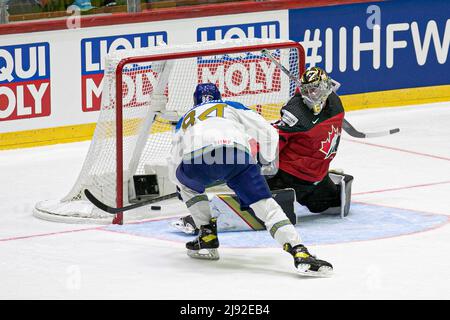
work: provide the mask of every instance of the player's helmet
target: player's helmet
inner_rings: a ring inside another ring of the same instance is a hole
[[[305,103],[312,111],[315,115],[319,114],[325,105],[326,101],[328,97],[333,91],[333,87],[332,82],[330,78],[324,70],[318,67],[311,67],[306,70],[303,74],[301,78],[301,84],[300,89],[303,99]]]
[[[194,105],[198,105],[198,104],[214,100],[221,100],[221,95],[219,90],[215,84],[211,83],[200,83],[202,84],[198,84],[195,90],[193,95]]]

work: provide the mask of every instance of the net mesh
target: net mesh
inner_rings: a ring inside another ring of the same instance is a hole
[[[302,70],[301,53],[293,41],[291,47],[271,50],[271,46],[285,41],[280,40],[258,39],[232,40],[214,41],[192,44],[154,47],[145,49],[116,51],[106,58],[101,111],[90,147],[80,174],[71,191],[60,201],[48,201],[37,204],[34,210],[52,221],[47,215],[54,215],[60,217],[71,217],[77,219],[110,222],[111,216],[93,207],[84,197],[82,191],[87,188],[98,198],[110,206],[116,206],[117,193],[116,174],[116,161],[117,153],[116,132],[117,128],[116,115],[117,100],[116,93],[116,69],[120,62],[131,57],[148,57],[143,62],[126,64],[123,69],[121,85],[122,91],[120,99],[122,103],[123,161],[122,167],[123,177],[123,204],[127,204],[131,196],[130,185],[133,175],[144,174],[147,165],[164,165],[169,154],[173,127],[169,121],[158,115],[153,111],[160,109],[165,98],[167,103],[163,104],[163,113],[175,112],[180,115],[192,107],[193,101],[192,95],[197,83],[210,82],[217,84],[222,94],[222,98],[240,102],[258,112],[269,121],[278,120],[280,107],[295,93],[295,83],[291,80],[266,57],[251,47],[263,44],[279,62],[297,77]],[[198,55],[190,58],[151,61],[155,56],[159,58],[172,53],[194,52]],[[205,57],[201,52],[211,49],[223,49],[223,53]],[[238,53],[226,53],[231,48],[240,48]]]

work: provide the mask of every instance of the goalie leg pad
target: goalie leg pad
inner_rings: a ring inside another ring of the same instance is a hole
[[[313,183],[306,181],[300,179],[283,171],[279,170],[276,176],[268,180],[269,186],[273,190],[289,187],[295,190],[297,201],[302,205],[307,207],[311,212],[318,213],[323,211],[330,207],[335,207],[340,205],[340,197],[338,188],[334,182],[327,175],[323,180],[318,183]]]
[[[323,212],[329,208],[339,207],[341,202],[340,191],[339,186],[327,175],[324,179],[317,184],[313,184],[308,186],[309,190],[304,193],[300,199],[299,203],[307,207],[311,212],[315,213],[319,213]],[[299,187],[300,191],[303,189]]]
[[[353,180],[353,176],[345,174],[335,173],[329,173],[330,178],[338,187],[340,199],[340,206],[332,207],[320,213],[325,214],[339,214],[342,218],[347,216],[349,212],[350,208],[351,200],[351,188]]]
[[[235,194],[216,194],[210,201],[213,217],[221,217],[218,221],[218,231],[238,231],[265,230],[265,223],[259,219],[251,209],[241,211],[238,199]],[[294,209],[295,195],[294,189],[284,189],[282,190],[276,190],[272,192],[273,199],[279,204],[290,221],[295,226],[297,219]],[[176,229],[187,234],[198,234],[198,229],[191,215],[189,215],[170,222],[171,226]]]
[[[344,217],[348,215],[350,209],[351,201],[351,188],[353,181],[354,177],[350,175],[344,175],[344,179],[342,179],[341,184],[341,217]]]

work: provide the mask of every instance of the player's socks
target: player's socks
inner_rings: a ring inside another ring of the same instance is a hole
[[[198,237],[194,240],[186,243],[187,253],[190,257],[199,259],[214,260],[219,260],[219,254],[217,249],[219,246],[219,242],[217,234],[217,218],[212,218],[209,224],[200,226],[199,233]]]
[[[294,263],[297,271],[303,275],[312,276],[327,276],[332,274],[333,268],[331,264],[325,261],[317,259],[309,253],[307,248],[302,244],[292,247],[290,244],[286,243],[283,247],[284,250],[288,252],[292,255],[294,259]]]

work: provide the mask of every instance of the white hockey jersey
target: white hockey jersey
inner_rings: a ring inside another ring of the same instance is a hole
[[[269,124],[263,117],[254,111],[237,102],[231,101],[216,100],[197,105],[186,113],[177,123],[172,143],[171,156],[169,160],[169,170],[173,173],[182,161],[182,159],[201,154],[202,150],[207,150],[224,145],[239,145],[246,149],[250,153],[251,148],[250,141],[252,139],[259,143],[259,150],[260,154],[265,160],[270,162],[276,159],[279,138],[276,129]],[[170,174],[172,181],[175,174]]]

